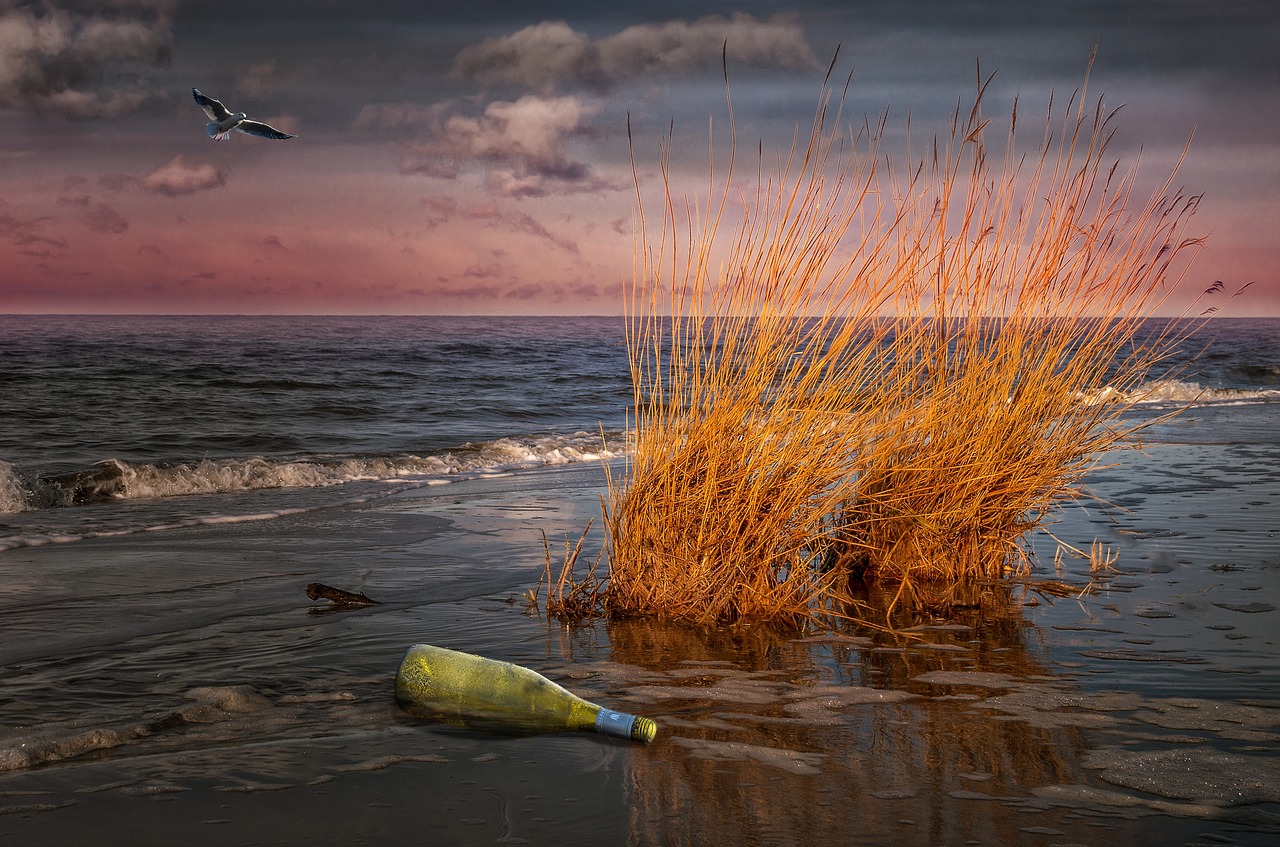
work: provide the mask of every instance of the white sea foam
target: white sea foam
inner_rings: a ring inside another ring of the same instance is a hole
[[[42,525],[0,536],[0,551],[12,549],[199,526],[265,521],[324,508],[358,505],[417,488],[442,485],[461,480],[500,477],[520,469],[606,460],[622,453],[601,447],[600,436],[582,432],[567,436],[547,436],[523,439],[506,438],[427,456],[313,458],[304,462],[261,459],[205,459],[198,462],[170,465],[129,463],[118,460],[103,461],[87,471],[61,476],[57,482],[37,481],[39,489],[33,494],[24,487],[23,479],[7,463],[0,463],[0,513],[32,512],[93,501],[154,501],[157,505],[175,498],[235,494],[262,489],[314,489],[333,487],[339,493],[296,505],[241,510],[233,501],[221,501],[212,511],[198,506],[193,514],[184,504],[165,508],[165,518],[121,514],[121,521],[97,522],[70,530]]]
[[[0,514],[22,511],[26,508],[28,503],[28,495],[21,481],[10,463],[0,460]]]
[[[84,471],[38,482],[30,491],[11,465],[0,460],[0,513],[10,513],[103,500],[139,500],[287,488],[316,488],[354,482],[380,481],[437,484],[457,475],[472,473],[500,473],[514,469],[605,460],[621,453],[604,447],[598,434],[580,432],[569,435],[554,435],[525,438],[505,438],[430,455],[319,457],[296,460],[271,459],[263,457],[206,459],[187,463],[144,464],[108,459]]]
[[[1090,394],[1082,393],[1077,396],[1088,405],[1096,405],[1108,403],[1185,405],[1190,403],[1227,405],[1280,401],[1280,390],[1262,389],[1212,388],[1197,383],[1175,380],[1155,380],[1125,391],[1109,386]]]

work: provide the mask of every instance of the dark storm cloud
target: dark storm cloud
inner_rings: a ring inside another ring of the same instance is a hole
[[[599,287],[596,284],[583,282],[579,280],[565,287],[565,294],[573,298],[592,299],[599,297],[600,293]]]
[[[41,244],[64,249],[68,244],[62,239],[45,236],[40,231],[45,224],[51,222],[53,218],[45,216],[33,218],[25,218],[6,213],[4,200],[0,200],[0,236],[16,246],[22,247]]]
[[[455,198],[444,196],[433,196],[422,199],[421,204],[426,212],[425,218],[420,218],[419,222],[429,230],[449,221],[458,211],[458,204]]]
[[[489,263],[484,265],[476,264],[470,265],[459,275],[464,278],[487,279],[496,279],[504,277],[504,271],[501,265],[494,263]]]
[[[510,215],[507,222],[517,230],[543,240],[552,245],[575,255],[580,255],[579,246],[571,240],[554,235],[530,215],[523,213]]]
[[[0,0],[0,105],[25,111],[81,117],[117,116],[135,111],[150,93],[136,81],[114,78],[121,69],[136,65],[150,66],[165,62],[169,54],[171,14],[168,2],[105,2],[65,5],[61,8]]]
[[[740,12],[729,17],[711,16],[692,21],[680,20],[633,25],[611,36],[593,39],[562,21],[545,21],[466,48],[457,55],[455,73],[487,84],[506,83],[547,91],[569,83],[601,89],[646,75],[670,73],[715,66],[726,49],[730,61],[752,66],[789,69],[814,69],[816,62],[797,17],[788,15],[761,20]]]
[[[540,296],[544,291],[544,286],[537,283],[525,283],[507,291],[504,296],[506,299],[519,300],[533,300]]]
[[[461,210],[452,198],[433,198],[424,202],[425,206],[451,216],[460,211],[462,217],[475,221],[487,221],[486,226],[504,227],[533,237],[549,245],[577,256],[581,253],[577,243],[570,239],[553,233],[535,218],[527,213],[518,211],[505,211],[492,204]]]
[[[106,234],[120,234],[128,230],[129,226],[128,222],[116,209],[105,203],[99,202],[93,202],[87,207],[82,216],[82,221],[86,227],[93,231]]]
[[[95,202],[91,196],[76,196],[57,198],[56,206],[82,209],[81,222],[92,231],[107,234],[119,234],[128,230],[128,221],[113,207],[103,202]]]

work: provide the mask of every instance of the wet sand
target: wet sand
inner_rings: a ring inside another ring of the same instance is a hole
[[[691,630],[641,620],[570,629],[528,614],[520,597],[542,570],[542,529],[556,542],[598,516],[602,473],[592,465],[549,468],[428,488],[374,502],[253,523],[179,530],[7,551],[0,561],[0,841],[6,844],[475,844],[1259,845],[1280,843],[1280,557],[1275,540],[1280,484],[1270,480],[1276,446],[1244,465],[1228,445],[1153,445],[1151,458],[1127,454],[1094,481],[1117,508],[1070,512],[1054,532],[1075,545],[1101,536],[1120,551],[1119,570],[1077,599],[1017,590],[1000,612],[918,622],[897,635],[858,630],[787,639],[757,629]],[[598,703],[656,718],[660,737],[649,747],[584,734],[509,738],[413,720],[396,709],[391,681],[404,648],[420,640],[527,664]],[[317,581],[370,596],[381,605],[333,612],[306,598],[305,585]],[[1044,576],[1085,587],[1092,580],[1085,562],[1067,559],[1056,574],[1048,547]]]

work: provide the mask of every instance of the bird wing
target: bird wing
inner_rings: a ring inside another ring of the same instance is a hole
[[[231,113],[220,101],[210,98],[203,94],[197,89],[193,87],[192,90],[194,100],[205,112],[209,118],[215,121],[221,121],[228,117]]]
[[[285,139],[297,137],[294,135],[285,133],[266,124],[257,121],[247,120],[243,120],[234,128],[238,131],[247,134],[270,139]]]

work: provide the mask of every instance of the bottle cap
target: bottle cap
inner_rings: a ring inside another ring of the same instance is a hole
[[[596,720],[596,730],[600,733],[633,740],[645,743],[651,743],[656,736],[657,726],[653,720],[607,709],[601,707]]]
[[[646,717],[637,717],[631,729],[631,738],[642,743],[649,744],[655,739],[657,731],[657,725],[655,721]]]

